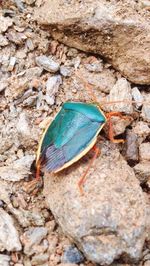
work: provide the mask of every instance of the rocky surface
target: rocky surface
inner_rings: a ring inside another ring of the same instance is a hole
[[[142,9],[139,10],[140,6],[134,1],[105,1],[107,0],[100,1],[96,0],[92,1],[87,0],[85,1],[77,1],[73,0],[68,2],[64,0],[60,4],[59,0],[46,0],[42,6],[35,11],[35,18],[40,24],[45,25],[55,39],[68,45],[84,51],[91,52],[99,54],[105,58],[118,70],[131,81],[138,84],[150,84],[150,48],[149,44],[150,38],[150,30],[149,13],[145,14]]]
[[[98,1],[102,5],[106,4],[103,12],[103,16],[110,6],[115,7],[114,11],[110,8],[108,14],[114,14],[113,18],[126,22],[123,27],[130,25],[133,20],[133,8],[135,16],[134,27],[137,17],[142,19],[137,23],[143,26],[141,36],[132,42],[128,42],[130,37],[127,33],[121,48],[117,50],[115,57],[104,60],[100,55],[86,53],[74,48],[70,48],[53,38],[48,28],[45,29],[35,22],[35,10],[41,8],[46,0],[0,0],[0,127],[0,266],[34,266],[38,265],[47,266],[97,266],[94,261],[89,261],[87,253],[83,252],[82,240],[77,243],[73,240],[76,229],[72,229],[68,224],[74,212],[70,216],[66,217],[70,210],[80,207],[82,218],[78,212],[73,222],[77,224],[81,220],[82,229],[89,225],[88,220],[93,224],[97,222],[97,217],[103,217],[98,222],[102,229],[96,243],[92,242],[100,231],[93,226],[86,239],[93,245],[100,242],[99,250],[106,239],[107,250],[105,244],[102,260],[109,263],[118,256],[117,261],[112,262],[112,266],[148,266],[150,261],[150,215],[149,211],[150,201],[149,195],[150,187],[150,172],[149,151],[150,129],[149,121],[150,113],[150,93],[149,86],[141,86],[133,84],[121,75],[127,76],[126,69],[135,83],[147,83],[149,67],[148,48],[145,55],[145,46],[148,36],[144,40],[145,32],[145,21],[149,20],[149,1],[142,0],[136,1],[112,1]],[[112,119],[115,138],[125,138],[125,144],[108,145],[108,122],[100,133],[98,144],[102,148],[102,154],[97,159],[88,175],[84,188],[85,195],[81,198],[76,184],[92,156],[92,151],[79,162],[58,176],[44,179],[44,185],[49,192],[27,190],[30,180],[35,179],[35,158],[39,140],[46,125],[50,123],[65,101],[99,102],[104,111],[121,111],[125,116],[124,118],[116,117]],[[103,52],[114,39],[112,34],[105,32],[104,36],[112,37],[103,43]],[[60,207],[59,216],[63,210],[65,215],[62,222],[53,216]],[[68,13],[71,1],[65,1],[68,7],[64,13],[64,5],[60,6],[62,11],[61,18]],[[127,54],[128,61],[117,73],[125,54]],[[87,38],[92,44],[94,39],[85,34],[82,43],[86,44]],[[120,54],[123,48],[127,49],[133,43],[134,54],[126,50]],[[57,209],[49,209],[49,205],[54,205],[57,199]],[[66,219],[65,235],[61,227]],[[54,197],[54,202],[49,204],[50,197]],[[56,177],[57,187],[55,192],[54,181]],[[136,68],[132,62],[136,56]],[[146,229],[144,229],[145,214],[146,212]],[[130,11],[126,17],[123,10]],[[57,192],[62,183],[66,185]],[[102,12],[98,11],[96,16],[101,16]],[[75,13],[78,18],[82,11]],[[79,1],[75,1],[75,9],[78,5]],[[143,38],[139,48],[139,38]],[[60,204],[66,199],[62,209]],[[146,67],[143,72],[143,67],[147,59]],[[116,104],[110,101],[123,101]],[[126,263],[128,258],[132,258],[131,262]],[[57,194],[49,195],[52,190]],[[90,19],[91,10],[87,10]],[[141,52],[144,59],[141,64]],[[131,98],[136,102],[131,105]],[[123,249],[127,252],[122,257]],[[99,206],[100,210],[98,212],[95,206]],[[80,1],[81,5],[88,1]],[[72,201],[67,202],[70,195]],[[134,35],[138,32],[135,27]],[[92,214],[94,209],[97,216]],[[133,34],[133,27],[131,27],[131,34]],[[95,2],[89,1],[92,6]],[[115,29],[113,23],[111,29]],[[73,36],[67,32],[67,36]],[[94,184],[100,184],[99,188]],[[103,222],[107,227],[103,228]],[[92,252],[93,256],[98,253]],[[111,45],[108,51],[112,50]],[[92,233],[92,240],[89,239]],[[102,170],[97,173],[97,169]],[[117,231],[117,236],[113,234]],[[59,30],[55,33],[59,34]]]
[[[95,162],[94,166],[88,174],[84,187],[84,195],[81,195],[77,185],[79,178],[84,172],[86,168],[86,163],[78,163],[74,166],[70,167],[70,169],[59,175],[47,175],[45,182],[45,196],[49,207],[52,211],[56,219],[61,226],[63,230],[77,245],[83,252],[87,258],[102,265],[109,264],[125,254],[131,259],[136,261],[140,257],[145,237],[145,224],[146,218],[144,197],[141,189],[132,169],[128,166],[114,146],[109,145],[102,147],[101,156]]]

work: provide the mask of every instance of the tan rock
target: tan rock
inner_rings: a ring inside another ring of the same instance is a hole
[[[67,1],[51,0],[45,0],[43,6],[38,9],[35,13],[35,19],[41,24],[45,25],[55,39],[69,46],[88,52],[96,53],[101,55],[109,61],[116,69],[120,71],[122,75],[126,77],[131,81],[138,84],[150,84],[150,24],[148,18],[143,14],[136,11],[136,1],[108,1],[104,0],[100,1],[98,0],[74,1],[76,0]]]
[[[140,257],[145,237],[145,200],[141,189],[132,169],[127,164],[115,147],[115,145],[103,145],[100,157],[97,158],[93,167],[89,171],[84,187],[84,194],[82,197],[77,185],[80,178],[87,168],[86,157],[81,160],[58,175],[47,174],[45,180],[45,194],[47,205],[53,213],[57,221],[62,228],[65,234],[75,242],[78,247],[84,254],[86,258],[93,262],[101,264],[111,264],[114,260],[124,254],[129,258],[137,261]]]

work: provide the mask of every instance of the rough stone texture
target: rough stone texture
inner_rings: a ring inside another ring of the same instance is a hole
[[[35,156],[29,155],[27,155],[23,157],[22,158],[15,161],[14,161],[12,165],[4,166],[0,167],[0,178],[1,178],[5,180],[12,181],[18,181],[29,175],[31,172],[30,173],[31,163],[32,165],[34,158],[35,160]]]
[[[35,249],[34,245],[37,245],[41,243],[42,239],[46,237],[47,233],[47,229],[43,227],[34,227],[36,228],[31,228],[27,231],[21,236],[21,240],[24,246],[24,253],[27,254],[31,255],[35,253]]]
[[[130,83],[124,78],[119,78],[115,84],[110,91],[110,93],[108,97],[107,96],[108,102],[110,102],[112,103],[111,104],[105,105],[105,109],[106,108],[109,110],[107,111],[122,112],[126,114],[132,114],[133,112],[132,100],[131,89]],[[116,103],[113,104],[112,102],[115,102],[115,101],[118,103]],[[121,101],[119,102],[117,101]]]
[[[142,143],[139,148],[139,153],[141,161],[150,161],[150,143]]]
[[[48,206],[53,213],[57,221],[61,226],[65,234],[69,236],[77,245],[88,259],[103,265],[112,263],[114,259],[121,257],[124,253],[129,258],[136,260],[140,257],[145,237],[145,221],[146,217],[145,210],[145,200],[138,182],[132,170],[123,159],[114,145],[103,145],[101,152],[101,156],[95,160],[94,166],[89,172],[84,187],[84,195],[81,197],[77,184],[80,177],[86,169],[87,165],[84,158],[60,174],[54,175],[47,174],[45,181],[45,194]]]
[[[21,245],[19,240],[19,236],[17,231],[14,225],[13,219],[12,219],[10,215],[9,215],[2,209],[0,209],[0,251],[2,251],[6,249],[8,251],[20,251],[21,249]]]
[[[10,257],[8,255],[4,255],[0,254],[0,266],[7,266],[11,265],[9,264],[10,260]]]
[[[142,184],[143,182],[147,181],[150,176],[150,162],[143,162],[141,163],[137,163],[139,164],[135,165],[134,169],[136,176]]]
[[[126,1],[125,3],[122,1],[110,1],[102,0],[104,1],[94,0],[78,1],[72,0],[68,2],[64,0],[60,2],[59,0],[45,0],[43,6],[38,9],[35,14],[35,19],[40,23],[48,26],[48,29],[54,38],[72,47],[74,47],[84,51],[97,53],[108,59],[110,63],[132,82],[139,84],[150,84],[150,25],[147,17],[137,12],[136,7],[136,1]]]
[[[133,162],[137,162],[139,157],[138,154],[138,150],[137,135],[131,130],[127,130],[126,143],[125,141],[126,147],[126,157],[127,161],[133,163]]]

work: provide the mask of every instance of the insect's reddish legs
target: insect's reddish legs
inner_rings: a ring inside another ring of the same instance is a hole
[[[79,181],[78,184],[79,189],[82,196],[84,194],[83,189],[83,184],[85,183],[87,174],[88,174],[88,172],[97,156],[100,154],[100,150],[95,144],[94,147],[91,149],[94,150],[94,155],[92,159],[90,161],[86,170],[82,176],[81,176]]]
[[[115,116],[118,117],[125,119],[125,120],[129,118],[128,117],[123,115],[119,112],[110,112],[106,114],[105,114],[107,118],[107,120],[109,124],[109,139],[114,143],[124,143],[124,140],[122,139],[115,139],[114,137],[113,126],[111,118]]]
[[[28,193],[32,192],[33,195],[37,194],[37,193],[39,190],[40,186],[42,183],[42,179],[40,175],[40,170],[41,162],[39,159],[36,165],[36,174],[35,179],[31,181],[25,185],[25,188]]]

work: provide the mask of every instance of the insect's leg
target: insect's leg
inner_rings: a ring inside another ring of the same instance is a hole
[[[129,118],[129,117],[123,115],[119,112],[108,112],[110,113],[106,114],[107,120],[109,124],[109,139],[114,143],[124,143],[124,139],[115,139],[114,137],[113,126],[111,118],[115,116],[118,117],[125,119],[125,120]]]
[[[35,179],[29,182],[24,186],[26,191],[26,192],[31,193],[31,191],[34,196],[37,192],[38,192],[40,187],[41,187],[42,182],[42,178],[41,178],[40,174],[41,160],[39,159],[36,165],[36,172]]]
[[[94,150],[94,155],[92,159],[90,161],[86,170],[82,176],[81,176],[79,181],[78,184],[79,189],[82,196],[84,194],[83,189],[83,184],[85,183],[86,177],[88,173],[88,172],[97,156],[100,154],[100,150],[96,145],[91,149]]]

